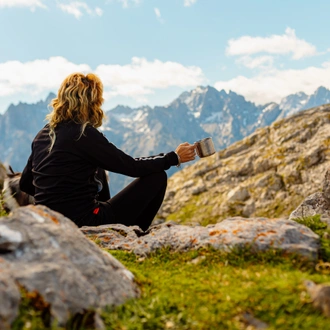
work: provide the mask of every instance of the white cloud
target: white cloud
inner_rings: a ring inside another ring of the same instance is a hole
[[[243,56],[237,60],[238,63],[243,65],[250,69],[261,68],[263,69],[267,68],[271,68],[273,65],[274,60],[273,56],[260,56],[252,58],[253,57],[247,56]]]
[[[99,7],[95,7],[95,9],[94,10],[89,7],[86,3],[77,1],[73,1],[75,2],[71,2],[68,4],[58,3],[57,6],[63,11],[74,16],[77,19],[84,15],[84,12],[89,15],[93,15],[102,16],[103,12]]]
[[[68,61],[62,57],[52,57],[47,60],[36,60],[29,62],[9,61],[4,63],[0,63],[0,70],[1,74],[0,79],[0,97],[3,97],[11,95],[17,95],[28,92],[37,95],[46,91],[53,91],[58,89],[65,76],[73,72],[87,72],[91,71],[90,67],[85,64],[77,65]]]
[[[43,0],[0,0],[0,8],[9,7],[27,7],[31,9],[32,11],[36,9],[37,7],[42,8],[48,8],[43,4]]]
[[[128,8],[131,4],[135,5],[139,5],[142,1],[143,0],[116,0],[121,3],[122,3],[123,8]]]
[[[103,10],[100,8],[99,7],[95,7],[95,11],[94,9],[96,15],[101,16],[103,15]]]
[[[240,76],[226,81],[219,81],[215,83],[215,87],[219,90],[223,89],[235,91],[235,92],[245,96],[247,100],[260,104],[264,104],[272,101],[279,102],[284,97],[290,94],[302,91],[307,94],[311,94],[320,86],[324,86],[330,89],[330,82],[329,78],[330,74],[330,61],[324,63],[319,67],[313,66],[298,70],[288,69],[290,70],[279,70],[275,69],[262,73],[250,78],[244,76]]]
[[[330,82],[328,78],[330,73],[330,66],[327,62],[318,67],[315,66],[302,69],[283,69],[283,65],[279,65],[276,69],[274,65],[275,60],[281,55],[289,55],[295,60],[314,55],[319,55],[314,45],[311,44],[302,39],[297,38],[294,30],[288,27],[283,35],[274,35],[267,37],[259,37],[243,36],[237,39],[230,39],[226,51],[227,55],[234,56],[238,56],[236,63],[243,65],[250,69],[260,69],[259,73],[251,77],[243,76],[238,76],[232,79],[225,81],[219,81],[215,83],[215,87],[219,90],[223,89],[227,90],[232,90],[243,95],[249,100],[258,104],[263,104],[274,101],[278,102],[284,97],[290,94],[302,91],[308,94],[312,93],[321,85],[330,88]]]
[[[161,14],[159,9],[158,8],[154,8],[155,13],[158,18],[161,18]]]
[[[159,9],[158,8],[154,8],[154,11],[159,22],[163,24],[164,22],[165,24],[165,21],[162,17]]]
[[[150,62],[143,58],[133,57],[131,64],[123,65],[101,65],[97,67],[96,72],[103,81],[107,95],[116,96],[127,96],[137,99],[152,93],[157,89],[165,89],[171,87],[193,87],[207,82],[202,71],[199,67],[192,66],[188,67],[176,62],[164,62],[157,60]]]
[[[46,92],[52,91],[56,92],[64,78],[69,74],[75,72],[94,72],[99,75],[103,82],[105,94],[105,99],[117,96],[129,97],[135,100],[146,102],[147,100],[146,96],[153,93],[158,89],[165,89],[171,87],[181,87],[185,88],[203,84],[206,80],[200,67],[187,67],[179,63],[173,62],[162,62],[158,60],[148,61],[143,58],[133,58],[131,63],[126,65],[99,65],[94,71],[88,64],[75,64],[62,57],[52,57],[45,60],[37,60],[23,63],[18,61],[11,61],[0,64],[0,97],[12,97],[12,99],[17,99],[24,100],[24,94],[34,95],[37,102]]]
[[[296,60],[300,59],[304,57],[316,55],[317,54],[315,46],[309,43],[302,39],[297,38],[294,29],[288,28],[285,30],[285,34],[281,35],[273,35],[269,37],[259,37],[243,36],[237,39],[232,39],[228,41],[228,45],[226,51],[227,55],[250,55],[260,53],[262,52],[272,54],[292,54],[292,58]]]
[[[184,0],[184,6],[187,7],[191,6],[192,5],[198,1],[196,0]]]

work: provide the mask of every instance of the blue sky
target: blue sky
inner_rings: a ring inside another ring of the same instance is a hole
[[[97,73],[104,83],[105,111],[119,104],[134,106],[146,104],[151,106],[168,104],[183,91],[192,89],[199,85],[211,85],[218,89],[232,90],[245,96],[248,100],[261,104],[273,101],[279,102],[283,96],[301,91],[311,94],[321,85],[330,88],[330,54],[329,21],[330,2],[317,0],[248,0],[225,1],[219,0],[96,0],[92,1],[50,0],[0,0],[0,113],[4,112],[10,103],[35,102],[46,97],[50,91],[56,92],[60,84],[67,75],[76,71]]]

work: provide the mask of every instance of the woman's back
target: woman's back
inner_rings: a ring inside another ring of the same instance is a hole
[[[86,159],[81,145],[87,137],[85,136],[79,137],[81,133],[81,125],[70,122],[65,122],[58,125],[55,130],[56,136],[55,142],[50,152],[49,147],[51,143],[49,135],[49,126],[47,125],[39,132],[33,142],[32,165],[32,169],[35,191],[34,195],[36,203],[45,205],[73,219],[78,218],[95,207],[96,200],[95,200],[98,190],[98,185],[94,178],[97,166]],[[86,129],[86,134],[88,134],[89,129]]]

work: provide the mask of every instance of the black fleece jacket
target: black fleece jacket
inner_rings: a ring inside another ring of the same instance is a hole
[[[49,135],[49,126],[47,125],[38,133],[32,143],[32,152],[23,171],[20,182],[20,187],[22,191],[34,196],[36,204],[42,204],[65,215],[73,220],[78,219],[91,212],[97,205],[98,185],[94,178],[97,168],[133,177],[141,177],[156,172],[160,172],[178,164],[178,158],[174,151],[164,154],[160,154],[156,156],[137,158],[133,158],[125,153],[109,142],[103,134],[89,124],[81,136],[81,126],[72,122],[66,122],[58,125],[55,130],[56,136],[55,144],[49,153],[49,149],[51,141]]]

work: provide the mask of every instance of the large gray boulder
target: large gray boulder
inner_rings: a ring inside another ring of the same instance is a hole
[[[271,249],[281,250],[288,253],[296,253],[315,260],[318,256],[319,240],[319,236],[308,228],[294,221],[286,219],[251,218],[233,217],[213,225],[204,226],[195,226],[179,225],[172,222],[168,222],[151,227],[145,234],[137,226],[127,227],[118,224],[114,225],[105,225],[97,227],[82,227],[81,231],[86,235],[93,239],[97,239],[101,246],[113,250],[123,250],[132,251],[138,255],[147,255],[159,249],[167,247],[175,251],[184,251],[212,246],[213,248],[224,251],[229,251],[234,248],[240,248],[249,246],[256,252],[265,251]]]
[[[20,288],[24,288],[28,292],[37,292],[50,307],[51,316],[61,325],[65,324],[69,317],[92,309],[97,310],[109,305],[118,305],[124,303],[127,299],[138,297],[139,293],[133,274],[112,256],[98,247],[95,243],[86,238],[72,221],[58,213],[42,206],[25,206],[17,209],[7,217],[0,217],[0,329],[8,328],[17,315],[20,301]]]

